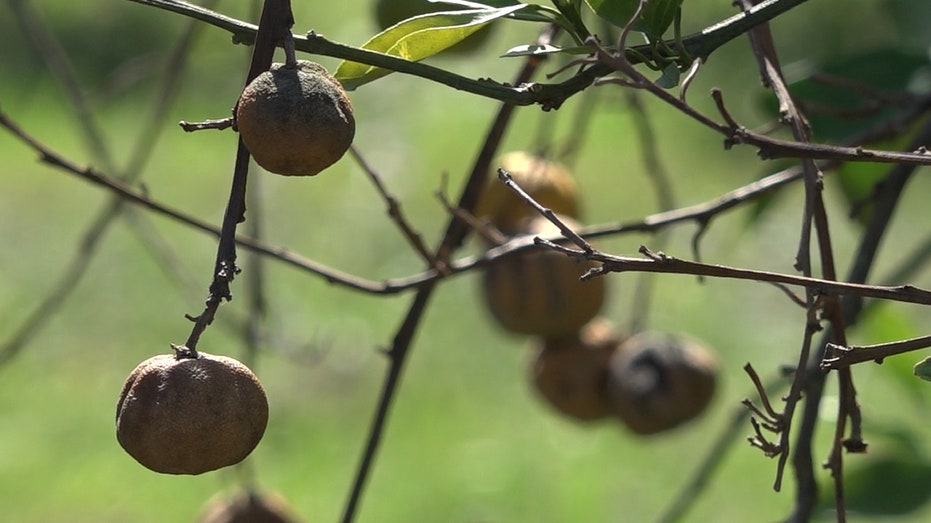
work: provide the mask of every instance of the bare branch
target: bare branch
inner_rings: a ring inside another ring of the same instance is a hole
[[[895,355],[931,347],[931,336],[923,336],[914,338],[892,342],[862,346],[853,345],[843,346],[831,343],[827,344],[827,353],[821,364],[822,370],[835,370],[859,363],[870,361],[881,363],[884,358]]]

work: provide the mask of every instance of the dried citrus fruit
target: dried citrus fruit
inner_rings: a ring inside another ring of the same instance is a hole
[[[555,337],[571,335],[597,315],[604,302],[606,282],[602,277],[580,280],[581,276],[598,264],[591,262],[578,260],[546,247],[536,247],[499,259],[485,268],[483,276],[483,295],[488,309],[501,326],[514,333]],[[542,216],[537,216],[524,224],[528,234],[550,236],[558,234],[558,228]],[[578,225],[570,219],[563,217],[562,221],[573,228]]]
[[[532,356],[529,367],[531,380],[536,389],[547,402],[558,411],[572,418],[583,421],[591,421],[609,417],[613,412],[606,398],[605,392],[609,360],[620,340],[608,320],[597,318],[577,332],[567,337],[538,339],[532,341]]]
[[[715,390],[718,365],[712,352],[699,342],[663,333],[647,332],[632,336],[618,347],[611,359],[607,385],[608,398],[619,418],[635,433],[645,435],[664,431],[685,423],[701,414],[709,403]]]
[[[315,175],[339,160],[351,145],[355,130],[355,122],[351,103],[340,83],[319,64],[301,60],[294,66],[276,63],[267,71],[259,75],[243,90],[235,110],[236,124],[245,145],[258,164],[270,172],[285,175]]]
[[[492,164],[509,172],[520,187],[539,203],[558,214],[578,219],[580,214],[580,208],[576,183],[567,169],[560,164],[526,152],[516,151],[504,155]],[[507,235],[520,232],[520,223],[530,217],[538,213],[521,199],[508,187],[498,179],[496,172],[491,172],[477,204],[475,215],[480,218],[485,218]]]
[[[177,354],[155,356],[139,364],[127,378],[118,402],[116,416],[117,437],[121,446],[142,465],[156,472],[172,474],[199,474],[237,463],[245,458],[256,446],[262,437],[268,421],[268,404],[262,384],[247,366],[232,358],[199,352],[195,356],[188,348],[174,346]]]
[[[253,491],[244,491],[231,498],[224,497],[215,497],[208,502],[200,518],[198,523],[294,523],[298,521],[281,496],[274,493],[260,493]]]

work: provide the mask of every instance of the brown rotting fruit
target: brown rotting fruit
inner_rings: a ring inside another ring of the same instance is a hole
[[[208,502],[202,514],[198,520],[199,523],[297,523],[298,519],[294,515],[281,496],[275,493],[263,493],[250,490],[242,492],[231,498],[224,496],[215,497]]]
[[[277,63],[250,82],[242,92],[235,110],[235,121],[243,142],[258,164],[270,172],[285,175],[316,175],[340,159],[349,148],[354,137],[355,125],[352,104],[341,84],[320,64],[300,59],[294,66]]]
[[[712,398],[716,387],[718,364],[713,353],[697,341],[665,333],[643,332],[630,337],[621,344],[611,358],[607,386],[608,398],[616,414],[632,432],[643,435],[653,434],[669,430],[696,418],[706,409]]]
[[[607,418],[613,413],[605,392],[610,358],[620,340],[613,327],[606,319],[596,318],[576,333],[564,337],[533,340],[529,371],[531,382],[546,402],[559,412],[571,418],[581,421],[592,421]]]
[[[155,356],[139,364],[127,378],[119,399],[116,412],[116,432],[120,445],[143,466],[160,473],[196,475],[238,463],[251,453],[263,436],[268,420],[268,404],[264,390],[258,379],[248,367],[233,358],[208,354],[173,345],[176,354]]]

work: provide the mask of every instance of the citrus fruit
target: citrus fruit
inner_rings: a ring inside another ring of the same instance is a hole
[[[199,523],[294,523],[298,521],[281,496],[273,493],[260,493],[253,491],[244,491],[231,498],[224,496],[219,496],[212,499],[207,503],[202,514],[198,520]]]
[[[575,334],[558,338],[537,338],[532,343],[532,355],[529,367],[531,381],[538,392],[555,410],[576,420],[589,421],[607,418],[612,414],[612,409],[606,398],[605,392],[609,360],[620,340],[607,320],[596,318]]]
[[[494,162],[493,166],[501,168],[510,173],[515,182],[530,196],[540,204],[558,214],[578,219],[580,214],[580,208],[576,183],[567,169],[560,164],[523,151],[516,151],[504,155]],[[475,213],[477,217],[487,219],[504,233],[512,235],[519,232],[521,222],[532,216],[538,215],[537,211],[515,194],[513,190],[500,181],[495,170],[489,174],[488,180],[478,201]]]
[[[316,175],[340,159],[351,145],[356,130],[352,105],[341,84],[320,65],[311,61],[299,60],[294,67],[279,63],[273,64],[269,70],[259,75],[243,89],[235,110],[235,121],[243,142],[258,164],[270,172],[285,175]]]
[[[119,398],[116,414],[117,437],[121,446],[143,466],[160,473],[196,475],[240,462],[254,449],[262,437],[268,421],[268,403],[261,383],[248,367],[233,358],[193,352],[183,347],[174,346],[177,354],[155,356],[139,364],[128,377]]]
[[[609,400],[617,416],[635,433],[645,435],[666,431],[682,424],[700,415],[708,405],[715,390],[718,365],[712,352],[699,342],[665,333],[645,332],[634,335],[624,341],[612,355],[606,388]]]
[[[579,278],[598,263],[575,259],[555,250],[543,246],[531,248],[496,260],[485,268],[483,275],[483,296],[487,307],[493,317],[503,327],[513,333],[554,337],[571,335],[597,315],[603,305],[606,291],[606,281],[602,276],[584,280]],[[558,234],[558,228],[541,215],[526,222],[527,235],[552,236]],[[569,218],[561,217],[562,221],[573,228],[578,225]]]

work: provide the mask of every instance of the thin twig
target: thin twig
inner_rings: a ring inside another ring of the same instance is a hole
[[[654,231],[673,224],[691,221],[722,212],[771,191],[799,178],[800,172],[790,169],[775,174],[705,203],[670,212],[648,216],[641,221],[618,225],[584,227],[575,232],[587,238],[632,232]],[[6,128],[40,154],[44,162],[108,189],[127,201],[145,207],[193,228],[219,237],[221,232],[217,227],[153,199],[146,193],[89,169],[79,167],[42,144],[19,128],[6,114],[0,111],[0,125]],[[320,275],[330,282],[373,294],[394,294],[427,285],[443,276],[432,270],[405,277],[376,282],[356,277],[305,258],[284,248],[272,246],[244,235],[237,235],[237,244],[298,268]],[[907,286],[890,287],[846,286],[813,278],[807,279],[783,274],[732,268],[727,268],[723,277],[781,283],[812,288],[825,292],[829,290],[856,296],[863,292],[863,296],[918,303],[923,303],[920,289]],[[533,246],[533,238],[517,238],[477,256],[465,256],[447,264],[451,274],[457,274],[471,270]],[[616,268],[627,271],[676,272],[642,264],[643,259],[616,258],[610,261],[621,262]],[[692,267],[686,274],[715,276],[717,266],[709,265],[705,267]]]
[[[587,253],[583,250],[569,248],[538,237],[535,244],[544,245],[574,257],[581,257],[602,263],[604,272],[651,272],[703,276],[718,278],[760,281],[803,287],[819,295],[845,296],[852,295],[927,305],[931,303],[931,291],[908,285],[886,286],[859,284],[779,273],[732,267],[723,265],[700,263],[680,259],[665,254],[656,259],[636,258],[606,254],[597,250]]]
[[[79,246],[56,284],[7,340],[0,347],[0,367],[17,355],[33,336],[41,329],[78,285],[89,267],[95,253],[109,226],[125,207],[126,199],[117,193],[101,210],[82,235]],[[114,169],[115,161],[101,131],[94,121],[88,102],[64,51],[35,14],[25,8],[26,3],[18,1],[12,4],[28,34],[33,40],[39,52],[64,91],[83,129],[81,136],[85,138],[93,156],[104,165]],[[203,26],[192,21],[188,26],[172,50],[165,71],[164,79],[156,91],[160,94],[154,102],[150,117],[138,136],[127,166],[120,177],[127,183],[139,178],[154,147],[167,108],[177,97],[183,70],[190,55],[189,50]],[[40,151],[41,143],[27,135],[0,111],[0,122],[18,137],[38,151],[47,161],[56,155]]]
[[[436,284],[435,279],[417,291],[405,317],[396,332],[390,349],[386,352],[390,361],[364,449],[342,517],[342,523],[352,523],[377,452],[401,374],[417,329]],[[515,106],[505,103],[499,110],[486,137],[459,198],[458,206],[468,213],[473,211],[486,180],[491,163],[513,114]],[[442,262],[448,262],[453,251],[462,244],[469,232],[469,226],[453,214],[450,219],[436,252],[436,257]],[[516,78],[515,84],[525,83],[529,80],[542,62],[540,57],[528,57]],[[558,30],[554,27],[550,27],[542,33],[538,40],[542,44],[549,43]]]
[[[381,197],[387,205],[387,213],[392,222],[395,223],[412,248],[427,262],[428,266],[441,272],[445,269],[430,252],[424,242],[421,234],[413,228],[405,217],[398,201],[387,191],[378,174],[363,158],[355,146],[351,146],[349,151],[352,157],[367,175]]]

